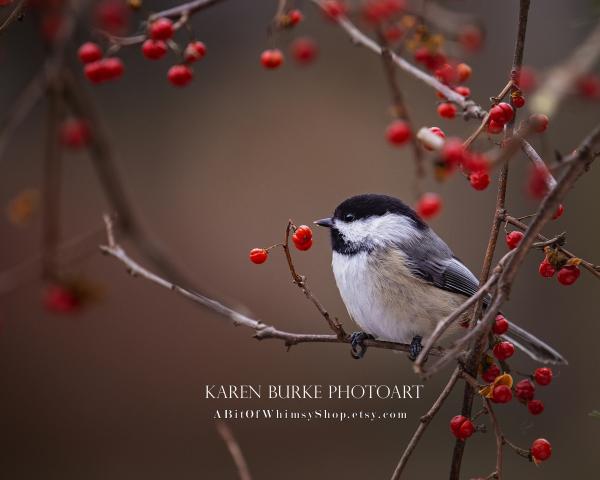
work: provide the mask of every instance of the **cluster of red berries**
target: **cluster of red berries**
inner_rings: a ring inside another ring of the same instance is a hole
[[[84,65],[84,74],[91,82],[97,84],[116,79],[122,76],[124,69],[123,61],[116,57],[104,57],[102,50],[96,43],[90,42],[86,42],[79,48],[78,52],[79,58]]]
[[[452,418],[450,422],[450,428],[453,435],[457,438],[461,440],[465,440],[471,436],[475,432],[475,428],[471,420],[466,417],[462,415],[457,415]]]
[[[454,89],[457,93],[466,98],[471,97],[471,92],[470,88],[463,85],[453,86],[456,82],[465,82],[472,76],[472,68],[467,63],[461,63],[457,65],[449,63],[444,63],[441,67],[435,70],[435,74],[436,78],[449,87]],[[447,101],[444,95],[438,92],[437,94],[444,102],[439,104],[437,108],[437,113],[441,118],[452,119],[456,117],[457,111],[456,105]]]
[[[124,73],[124,63],[118,58],[114,57],[103,58],[103,52],[99,45],[92,42],[85,42],[79,49],[79,58],[84,64],[84,75],[93,83],[99,83],[118,78]],[[159,60],[167,53],[168,43],[172,38],[175,32],[175,26],[169,18],[159,18],[148,25],[148,37],[142,44],[141,51],[145,58],[152,60]],[[206,53],[206,46],[201,41],[190,41],[182,52],[183,62],[170,67],[167,73],[167,78],[172,85],[180,87],[188,84],[193,79],[193,72],[190,65],[204,57]]]
[[[557,280],[561,285],[569,286],[575,283],[579,277],[581,272],[578,263],[578,259],[565,261],[561,255],[556,255],[555,252],[549,251],[540,264],[538,270],[541,276],[547,278],[552,278],[557,272]]]
[[[301,37],[294,40],[290,46],[290,50],[294,59],[300,64],[309,64],[316,58],[318,51],[316,42],[308,37]],[[266,69],[272,70],[280,67],[284,62],[284,54],[280,49],[275,48],[265,50],[261,53],[260,58],[261,65]],[[300,10],[294,9],[279,17],[278,24],[279,28],[289,28],[293,27],[302,21],[304,17]]]
[[[311,228],[305,225],[302,225],[298,227],[292,226],[293,229],[292,240],[296,248],[301,251],[309,250],[313,244],[313,234]],[[256,264],[263,264],[268,258],[269,251],[278,246],[284,246],[281,244],[277,244],[267,248],[255,248],[250,251],[249,256],[250,261]]]

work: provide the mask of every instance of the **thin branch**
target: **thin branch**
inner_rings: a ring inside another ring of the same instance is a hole
[[[479,282],[485,282],[489,277],[500,230],[501,220],[505,210],[506,195],[508,176],[508,161],[503,166],[499,177],[496,204],[493,222]],[[468,358],[465,367],[466,372],[474,376],[477,374],[481,356],[485,348],[485,342],[488,332],[491,327],[491,320],[486,318],[477,326],[476,322],[479,317],[483,303],[479,301],[474,310],[471,333],[476,330],[479,325],[485,325]],[[511,80],[515,80],[516,73],[520,72],[522,65],[530,0],[520,0],[518,26],[511,72]],[[450,480],[459,480],[465,443],[456,439],[450,470]],[[471,385],[465,384],[462,408],[462,415],[470,418],[472,411],[473,399],[475,392]],[[487,311],[485,317],[492,317],[496,302],[492,302]],[[515,119],[513,119],[506,128],[512,132]]]
[[[255,331],[254,338],[259,340],[268,339],[281,339],[287,347],[304,343],[337,343],[350,344],[350,336],[341,339],[336,335],[310,334],[300,334],[283,331],[243,314],[216,300],[200,293],[189,290],[173,283],[148,270],[130,258],[123,248],[115,242],[113,223],[109,216],[105,214],[104,219],[107,232],[108,245],[100,245],[100,250],[118,260],[126,266],[129,273],[135,277],[140,277],[174,292],[211,311],[233,322],[234,325],[247,327]],[[365,346],[399,351],[408,353],[411,345],[405,344],[368,339],[363,342]],[[443,353],[443,348],[432,349],[432,354],[438,356]]]
[[[600,265],[596,265],[584,259],[582,259],[575,254],[561,246],[559,246],[559,250],[570,258],[580,258],[581,260],[581,266],[582,266],[591,273],[598,278],[600,278]],[[506,214],[502,220],[524,231],[529,227],[526,224],[520,221],[520,220]],[[537,234],[535,237],[543,242],[550,240],[542,234]]]
[[[304,294],[308,300],[310,300],[327,322],[329,326],[339,339],[344,339],[347,335],[337,318],[332,318],[330,314],[319,300],[308,287],[306,283],[306,277],[297,272],[292,258],[289,246],[289,239],[293,222],[289,219],[286,229],[285,240],[282,246],[294,284],[298,286]]]
[[[23,11],[25,7],[26,1],[24,0],[19,0],[16,7],[12,10],[8,17],[0,25],[0,34],[11,24],[16,21],[20,19]]]
[[[447,100],[457,104],[463,109],[465,118],[483,118],[487,112],[484,109],[471,100],[467,99],[439,81],[434,77],[416,67],[401,57],[392,52],[390,54],[393,62],[402,70],[426,84],[442,94]],[[336,20],[340,26],[350,37],[353,43],[364,47],[378,55],[383,55],[384,48],[375,41],[366,35],[359,29],[345,16],[341,15]],[[310,0],[320,8],[324,10],[324,4],[323,0]]]
[[[398,480],[405,468],[411,455],[431,421],[452,391],[460,375],[460,368],[456,367],[447,384],[442,391],[427,413],[420,418],[420,422],[417,428],[402,455],[392,475],[391,480]]]
[[[556,185],[556,180],[549,170],[546,164],[537,152],[531,145],[531,144],[524,139],[521,139],[521,148],[526,155],[536,167],[545,170],[548,174],[548,180],[547,182],[549,190],[553,189]]]
[[[251,480],[251,475],[248,466],[238,442],[237,441],[230,428],[224,421],[217,421],[215,426],[216,426],[217,431],[226,445],[232,457],[237,469],[240,480]]]

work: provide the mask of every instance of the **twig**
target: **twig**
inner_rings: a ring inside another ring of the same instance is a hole
[[[304,343],[339,343],[350,344],[350,336],[341,339],[336,335],[310,334],[299,334],[283,331],[243,314],[224,304],[212,298],[177,285],[148,270],[130,258],[122,247],[116,243],[113,224],[109,216],[105,214],[104,219],[107,232],[108,245],[100,245],[100,250],[118,260],[126,266],[129,273],[135,277],[140,277],[178,294],[216,313],[238,325],[246,327],[255,331],[254,338],[259,340],[268,339],[280,339],[288,347]],[[406,352],[410,350],[410,345],[406,344],[367,339],[363,342],[365,346]],[[443,348],[432,349],[431,355],[440,356],[443,352]]]
[[[318,299],[308,287],[306,283],[306,277],[297,272],[292,258],[289,246],[289,239],[293,222],[289,219],[286,229],[285,240],[282,246],[294,284],[298,286],[304,294],[315,306],[319,312],[325,319],[331,329],[339,339],[344,339],[347,335],[337,318],[333,318]]]
[[[422,192],[421,183],[426,174],[424,167],[422,148],[414,134],[414,128],[400,87],[397,80],[394,64],[389,46],[383,34],[379,31],[379,37],[380,41],[385,47],[382,52],[381,56],[385,74],[388,84],[391,93],[395,118],[401,118],[407,123],[411,133],[410,141],[413,152],[416,170],[415,194],[419,198]]]
[[[529,142],[528,143],[525,139],[521,139],[521,148],[526,155],[537,168],[543,169],[547,172],[548,176],[547,182],[549,190],[555,187],[557,182],[553,175],[550,172],[546,164]]]
[[[411,455],[431,421],[439,410],[446,399],[452,391],[460,375],[460,370],[458,366],[454,371],[446,385],[428,412],[420,418],[420,422],[417,428],[402,455],[392,475],[391,480],[395,480],[399,479],[403,471],[406,466]]]
[[[467,99],[439,81],[434,77],[416,67],[401,57],[392,52],[390,54],[393,62],[402,70],[426,84],[442,94],[447,100],[455,103],[463,109],[465,118],[483,118],[486,112],[484,109],[471,100]],[[384,48],[357,28],[346,16],[341,15],[336,20],[340,26],[350,37],[354,44],[364,47],[378,55],[382,55]],[[320,8],[324,10],[324,4],[323,0],[310,0]]]
[[[598,278],[600,278],[600,265],[596,265],[584,259],[581,259],[581,265],[587,270],[591,273]],[[526,224],[520,221],[520,220],[508,215],[504,215],[503,221],[515,226],[524,231],[529,227]],[[559,246],[559,250],[570,258],[580,258],[575,254],[561,246]],[[537,234],[535,237],[543,242],[550,240],[542,234]]]
[[[25,7],[26,1],[24,0],[19,0],[16,7],[12,10],[8,17],[0,25],[0,34],[12,23],[19,19]]]
[[[251,480],[251,475],[248,466],[238,442],[237,441],[230,428],[224,421],[217,421],[215,426],[216,426],[217,431],[222,438],[230,453],[236,466],[240,480]]]

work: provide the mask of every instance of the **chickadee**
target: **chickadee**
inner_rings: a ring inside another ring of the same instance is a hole
[[[479,283],[475,276],[453,253],[447,245],[412,209],[396,198],[377,194],[365,194],[348,198],[335,209],[333,217],[317,220],[316,224],[330,229],[333,254],[332,267],[338,288],[350,316],[364,332],[357,332],[352,336],[353,356],[361,357],[364,352],[363,341],[370,336],[377,339],[411,344],[410,357],[414,360],[438,323],[461,305],[466,299],[478,291]],[[561,355],[548,345],[511,322],[507,339],[536,360],[545,363],[568,363]],[[458,323],[447,330],[448,335],[462,331]]]

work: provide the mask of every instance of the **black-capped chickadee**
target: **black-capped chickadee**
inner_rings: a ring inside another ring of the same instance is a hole
[[[333,217],[315,221],[316,224],[330,229],[333,254],[332,267],[338,288],[350,316],[363,331],[353,335],[353,352],[360,354],[364,350],[358,347],[369,335],[377,339],[411,344],[410,357],[414,360],[438,323],[460,306],[466,299],[477,292],[480,284],[474,274],[456,257],[448,246],[412,209],[396,198],[377,194],[365,194],[348,198],[335,209]],[[545,363],[567,363],[563,357],[551,347],[511,322],[507,339],[536,360]],[[458,322],[447,334],[458,334],[462,329]]]

